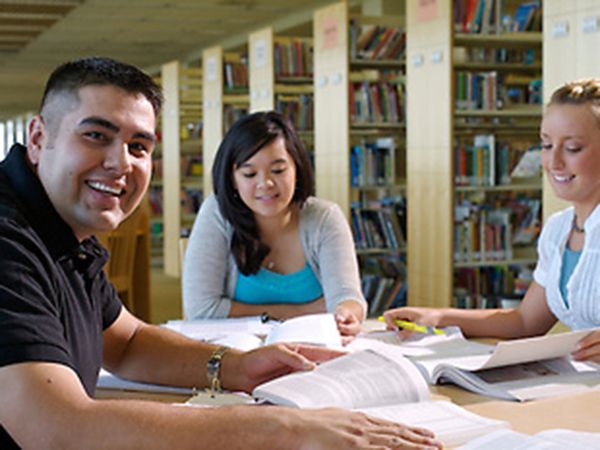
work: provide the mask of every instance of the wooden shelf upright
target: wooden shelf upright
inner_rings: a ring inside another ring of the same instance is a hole
[[[163,256],[165,273],[171,276],[180,276],[179,253],[179,237],[188,235],[196,211],[202,200],[202,142],[200,134],[202,129],[202,70],[198,63],[184,65],[176,60],[162,66],[161,79],[165,100],[162,119],[162,147],[163,227]]]
[[[226,130],[231,124],[231,117],[227,116],[227,111],[236,111],[235,117],[245,114],[248,110],[249,99],[248,92],[248,80],[246,56],[246,50],[224,52],[221,46],[216,46],[204,50],[202,55],[203,67],[203,99],[204,121],[203,143],[204,155],[204,174],[203,181],[205,198],[212,190],[212,179],[211,172],[214,158]],[[236,71],[241,73],[234,73],[236,68],[242,70]],[[235,80],[235,87],[231,82]],[[243,67],[246,66],[245,75]]]

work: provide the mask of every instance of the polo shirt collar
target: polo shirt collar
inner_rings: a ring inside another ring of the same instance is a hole
[[[27,163],[26,158],[26,147],[16,143],[0,166],[6,174],[16,194],[24,204],[25,215],[37,234],[41,237],[52,256],[55,260],[63,256],[77,251],[80,245],[78,240],[70,227],[60,216],[54,207],[38,177]]]

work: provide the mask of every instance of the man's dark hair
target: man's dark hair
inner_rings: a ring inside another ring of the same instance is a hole
[[[160,113],[163,98],[160,87],[150,77],[135,66],[103,57],[88,57],[65,63],[55,69],[47,81],[40,107],[40,113],[49,98],[56,93],[70,93],[76,96],[78,92],[82,87],[90,85],[113,85],[133,94],[142,94],[151,104],[157,118]]]
[[[294,128],[284,116],[277,112],[271,111],[251,114],[240,119],[229,129],[218,149],[212,168],[213,188],[222,214],[226,220],[230,222],[234,229],[231,244],[231,249],[239,270],[245,275],[257,273],[270,248],[260,240],[258,227],[253,213],[245,204],[236,191],[233,179],[233,172],[265,146],[270,144],[278,138],[283,138],[286,149],[296,166],[296,186],[292,202],[300,206],[314,191],[314,178],[311,162]]]

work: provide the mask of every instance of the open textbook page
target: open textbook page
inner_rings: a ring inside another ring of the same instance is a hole
[[[304,343],[325,346],[333,348],[341,348],[342,342],[333,314],[312,314],[297,317],[281,322],[271,321],[264,323],[259,316],[240,318],[210,319],[183,321],[169,321],[163,326],[181,333],[191,338],[246,351],[265,345],[281,342]]]
[[[121,378],[101,368],[99,375],[96,388],[121,390],[125,391],[148,392],[165,393],[189,395],[192,395],[194,389],[188,388],[178,387],[145,383],[132,381]]]
[[[568,358],[578,341],[591,330],[586,330],[548,335],[540,337],[500,342],[496,345],[488,345],[466,340],[457,328],[447,329],[445,335],[431,335],[415,334],[405,341],[396,342],[396,346],[417,365],[430,384],[453,383],[468,390],[484,395],[511,400],[526,400],[568,394],[594,387],[600,383],[600,366],[593,363],[576,362]],[[371,339],[358,339],[351,344],[350,348],[368,348],[381,347],[383,352],[394,337],[382,335],[386,337]]]
[[[532,436],[510,430],[500,430],[475,439],[456,450],[562,450],[566,449],[589,450],[600,450],[600,433],[584,432],[562,429],[554,429],[544,431]]]
[[[385,355],[372,350],[357,351],[324,363],[312,371],[287,375],[258,386],[252,393],[255,398],[275,404],[304,408],[337,407],[362,411],[371,415],[416,426],[426,427],[435,432],[437,437],[447,445],[456,445],[487,432],[507,426],[505,422],[488,419],[468,412],[457,406],[444,402],[430,402],[428,386],[420,373],[410,361],[403,357],[400,351],[391,347]]]

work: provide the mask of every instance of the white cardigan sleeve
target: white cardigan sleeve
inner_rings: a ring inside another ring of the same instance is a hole
[[[214,318],[222,318],[228,316],[232,301],[227,296],[227,286],[229,273],[228,260],[230,256],[229,239],[226,222],[220,213],[216,198],[212,194],[203,202],[194,224],[188,243],[185,256],[183,271],[183,310],[185,319]]]
[[[312,264],[316,269],[321,282],[328,311],[333,312],[338,303],[347,300],[352,300],[362,304],[366,315],[367,304],[362,293],[357,258],[352,234],[346,218],[337,204],[318,199],[314,199],[310,209],[313,207],[317,210],[309,213],[311,223],[306,227],[307,239],[311,248],[310,252],[314,257]]]

